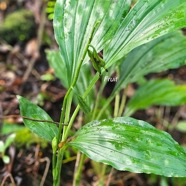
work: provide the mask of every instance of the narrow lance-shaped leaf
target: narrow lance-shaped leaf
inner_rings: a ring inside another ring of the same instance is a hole
[[[36,134],[40,137],[45,139],[49,141],[53,141],[51,140],[57,135],[58,131],[58,129],[56,125],[52,123],[48,122],[39,122],[23,118],[23,119],[25,126],[29,128],[32,132]],[[24,116],[28,117],[32,119],[43,120],[53,121],[47,113],[42,109],[38,106],[32,103],[26,99],[20,96],[17,96],[19,101],[20,108],[20,112],[22,116]]]
[[[120,26],[113,37],[105,48],[106,55],[105,56],[105,61],[107,62],[106,67],[109,67],[120,59],[133,49],[141,45],[161,36],[178,29],[186,26],[186,0],[138,0],[136,4],[122,21]]]
[[[177,106],[181,105],[186,104],[186,85],[176,85],[173,81],[166,79],[162,80],[158,79],[156,80],[152,80],[146,83],[138,89],[134,95],[129,101],[126,108],[125,115],[130,115],[139,109],[144,109],[152,105],[158,105],[173,106]]]
[[[78,100],[78,102],[81,108],[85,114],[88,114],[90,112],[90,108],[89,107],[85,101],[80,95],[76,95]]]
[[[165,176],[170,177],[186,177],[186,154],[183,148],[167,133],[163,131],[158,130],[147,123],[143,121],[127,117],[121,117],[117,118],[98,121],[94,121],[82,127],[76,134],[69,144],[70,145],[77,148],[79,150],[95,161],[102,162],[110,165],[119,170],[125,170],[138,173],[151,173]]]
[[[148,43],[138,47],[129,53],[125,60],[121,63],[120,70],[120,72],[121,76],[120,76],[116,85],[113,91],[113,94],[118,91],[129,83],[137,81],[140,78],[149,73],[159,72],[164,71],[170,69],[178,68],[186,64],[186,37],[180,32],[173,32],[175,33],[168,34]]]
[[[93,39],[91,43],[96,49],[98,52],[102,49],[104,44],[110,39],[114,32],[118,27],[123,16],[129,11],[131,0],[104,0],[83,0],[79,1],[75,0],[57,0],[55,8],[54,17],[54,26],[55,36],[60,49],[62,60],[66,63],[68,81],[69,85],[70,85],[76,68],[82,58],[84,52],[94,26],[97,21],[100,22],[99,26],[94,34]]]

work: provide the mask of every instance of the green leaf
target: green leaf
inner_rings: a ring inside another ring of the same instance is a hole
[[[51,81],[55,80],[54,76],[50,73],[46,73],[46,74],[41,75],[41,80],[44,81]]]
[[[5,150],[14,142],[16,135],[14,132],[13,134],[9,135],[6,140],[5,143],[4,147],[5,149]]]
[[[169,134],[163,131],[158,130],[149,124],[143,121],[134,119],[129,117],[121,117],[117,118],[98,121],[94,121],[82,127],[76,134],[69,144],[70,145],[77,148],[79,150],[95,161],[102,162],[110,165],[119,170],[123,170],[128,171],[139,173],[151,173],[165,176],[170,177],[186,177],[186,154],[183,148],[175,141],[172,138]]]
[[[186,26],[186,0],[139,0],[123,20],[120,25],[114,36],[110,41],[105,48],[106,55],[105,56],[105,61],[107,62],[106,69],[116,62],[128,53],[133,49],[141,45],[161,36],[178,29]]]
[[[36,134],[40,137],[45,139],[49,141],[53,141],[51,140],[57,135],[58,131],[58,129],[56,125],[52,123],[48,122],[39,122],[26,119],[23,119],[25,126],[27,126],[32,132]],[[20,112],[22,116],[25,116],[34,119],[42,120],[46,120],[53,121],[47,113],[42,109],[38,106],[32,103],[26,99],[20,96],[17,96],[20,106]]]
[[[77,95],[78,102],[81,108],[85,114],[88,114],[90,112],[90,108],[89,107],[85,101],[81,96]]]
[[[176,126],[176,128],[175,126],[176,130],[181,131],[179,132],[184,132],[185,134],[186,130],[186,122],[184,119],[183,121],[179,121]]]
[[[129,53],[125,60],[122,63],[120,67],[120,73],[121,75],[113,91],[113,93],[117,92],[118,91],[129,83],[134,82],[138,80],[145,75],[149,73],[155,72],[159,72],[164,71],[169,69],[178,68],[186,64],[186,37],[180,32],[173,32],[175,33],[168,34],[144,45],[138,47]]]
[[[10,157],[6,155],[5,154],[2,158],[4,163],[7,164],[10,162]]]
[[[71,86],[68,84],[67,73],[66,67],[64,62],[61,57],[60,52],[58,51],[47,50],[46,52],[48,61],[50,66],[54,69],[56,77],[60,79],[62,85],[67,89]],[[89,65],[90,64],[84,64],[81,69],[80,72],[80,76],[79,74],[78,80],[75,87],[74,88],[75,93],[81,95],[84,93],[90,83],[91,79],[92,81],[91,69]],[[86,101],[88,105],[90,105],[94,103],[93,95],[93,91],[88,94],[90,95],[86,97]]]
[[[46,50],[47,58],[48,61],[51,68],[53,68],[55,72],[55,76],[60,79],[60,80],[62,84],[66,89],[69,88],[67,76],[67,72],[65,64],[61,57],[60,53],[58,52],[60,51],[50,50]]]
[[[134,95],[129,101],[126,108],[125,115],[129,116],[137,110],[140,109],[144,109],[152,105],[157,105],[176,106],[186,104],[186,85],[175,85],[173,81],[167,79],[161,80],[162,79],[158,79],[156,80],[152,80],[148,82],[139,88]]]
[[[124,17],[129,10],[131,2],[131,0],[116,0],[118,1],[110,0],[83,0],[79,1],[75,0],[57,0],[54,13],[54,27],[55,37],[58,44],[59,45],[62,58],[66,66],[67,70],[68,83],[71,84],[75,71],[77,67],[81,60],[94,26],[97,21],[101,22],[100,23],[94,34],[91,44],[95,47],[97,51],[100,51],[105,43],[108,42],[120,24],[121,19]]]
[[[5,149],[5,146],[3,141],[0,141],[0,153],[4,153]]]
[[[1,134],[4,135],[11,134],[9,133],[15,132],[15,133],[23,129],[24,128],[26,127],[24,126],[22,126],[15,123],[12,124],[8,123],[4,122],[6,123],[3,123]]]

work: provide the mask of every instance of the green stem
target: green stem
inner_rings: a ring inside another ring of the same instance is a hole
[[[63,157],[65,149],[61,148],[58,153],[57,159],[57,163],[55,167],[55,173],[54,182],[54,186],[60,186],[60,182],[61,178],[60,180],[61,170]]]
[[[78,104],[70,119],[69,123],[67,127],[66,132],[64,135],[62,141],[63,139],[63,141],[67,139],[69,133],[75,119],[79,111],[80,107],[80,105]],[[99,74],[97,73],[92,80],[87,88],[87,89],[83,95],[83,98],[85,98],[89,93],[95,84],[98,80],[99,78]]]
[[[90,37],[86,46],[82,57],[79,63],[76,71],[75,74],[73,81],[65,96],[63,103],[62,110],[60,118],[59,132],[58,135],[57,139],[58,143],[60,138],[61,140],[61,134],[63,126],[62,124],[64,121],[66,110],[66,104],[68,99],[68,95],[69,96],[71,92],[74,88],[78,79],[81,67],[87,53],[88,49],[89,46],[91,42],[96,29],[98,25],[98,22],[96,22],[92,30]]]
[[[74,121],[79,111],[80,107],[79,105],[78,105],[75,110],[72,116],[71,117],[71,118],[68,125],[65,133],[63,137],[62,141],[65,141],[66,140],[68,136]]]
[[[57,137],[57,144],[59,144],[60,140],[60,139],[64,142],[67,137],[73,122],[75,118],[72,119],[68,126],[64,126],[63,123],[68,123],[70,115],[71,105],[72,100],[71,93],[75,86],[78,79],[81,67],[87,53],[88,49],[89,46],[92,40],[94,32],[98,25],[98,22],[96,22],[94,26],[89,39],[82,57],[80,62],[79,63],[76,72],[75,70],[75,75],[73,79],[72,83],[65,96],[63,101],[61,114],[60,116],[59,129]],[[61,148],[58,153],[57,160],[57,164],[56,161],[56,150],[53,154],[53,163],[55,163],[54,167],[54,182],[55,186],[59,186],[60,184],[60,175],[61,171],[62,163],[63,158],[64,150],[65,149]],[[79,110],[78,106],[74,115],[77,115],[77,113]],[[63,130],[63,136],[62,133],[62,128]]]
[[[67,101],[66,110],[65,116],[64,123],[68,123],[69,121],[70,114],[72,101],[72,93],[71,93]],[[62,137],[65,135],[66,131],[68,125],[66,126],[64,126],[63,129],[63,133]],[[61,139],[62,141],[64,140],[62,139]]]
[[[116,93],[111,94],[108,98],[107,101],[104,105],[96,118],[96,119],[100,119],[100,118],[105,110],[106,110],[111,102],[115,97]],[[125,101],[126,97],[124,100],[124,97],[122,102],[123,106],[122,104],[123,110],[125,106]],[[122,109],[120,105],[119,111],[120,110]],[[124,95],[126,96],[126,91]]]
[[[115,100],[114,113],[114,117],[117,117],[119,112],[119,107],[120,95],[119,94],[120,93],[116,94]]]
[[[105,82],[103,83],[102,83],[100,88],[96,97],[96,101],[92,116],[91,120],[94,120],[98,106],[99,106],[99,102],[101,95],[102,94],[106,84]]]
[[[107,101],[104,105],[96,118],[97,120],[100,119],[100,118],[105,110],[106,110],[111,102],[114,98],[116,96],[113,95],[111,96],[107,99]]]
[[[78,186],[80,182],[80,179],[84,163],[85,157],[86,157],[83,153],[82,155],[79,151],[79,155],[80,157],[77,162],[75,171],[74,175],[73,186]]]
[[[119,110],[119,112],[118,116],[121,116],[123,114],[125,106],[126,101],[126,97],[127,87],[123,90],[123,93],[122,98]]]
[[[101,175],[99,176],[101,176],[99,180],[98,186],[103,186],[104,184],[104,179],[106,171],[107,165],[106,164],[102,164],[101,173]]]

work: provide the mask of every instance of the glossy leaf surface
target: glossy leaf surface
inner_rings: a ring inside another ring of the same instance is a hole
[[[53,141],[51,140],[57,135],[58,129],[56,125],[52,123],[46,122],[39,122],[26,119],[23,118],[23,119],[25,126],[29,128],[32,132],[36,134],[40,137],[45,139],[49,141]],[[32,103],[26,99],[20,96],[17,96],[19,101],[21,115],[24,116],[35,119],[40,120],[47,120],[52,121],[52,120],[48,114],[42,109],[38,106]]]
[[[173,139],[169,134],[163,131],[158,130],[147,123],[143,121],[138,120],[128,117],[122,117],[118,118],[110,119],[99,121],[94,121],[82,127],[76,134],[70,143],[68,144],[76,148],[95,161],[102,162],[110,165],[119,170],[125,170],[138,173],[150,173],[157,174],[170,177],[186,177],[186,154],[183,148],[175,141]]]
[[[171,32],[179,28],[186,26],[186,0],[138,0],[134,7],[131,10],[123,20],[120,25],[114,36],[110,41],[105,49],[106,49],[106,53],[105,60],[107,63],[106,67],[109,67],[120,59],[133,49],[139,46],[163,35],[169,32]]]
[[[175,85],[173,81],[167,79],[163,80],[158,79],[156,80],[152,80],[148,82],[139,88],[134,95],[130,100],[128,103],[127,108],[125,113],[126,115],[130,115],[135,112],[135,111],[140,109],[144,109],[152,105],[157,105],[176,106],[186,104],[186,85]]]
[[[186,37],[180,32],[176,32],[174,33],[168,34],[144,45],[138,47],[129,53],[125,60],[122,63],[120,67],[120,72],[121,76],[120,76],[116,85],[113,91],[114,92],[116,92],[127,85],[129,83],[137,81],[140,78],[149,73],[159,72],[168,70],[169,69],[179,68],[181,66],[186,65]]]
[[[53,68],[55,73],[55,76],[60,79],[61,83],[66,89],[69,88],[67,76],[67,70],[64,62],[63,62],[59,51],[52,50],[48,50],[46,51],[47,57],[47,59],[51,68]]]
[[[46,52],[47,53],[47,57],[50,67],[54,69],[55,75],[56,77],[60,79],[62,85],[67,89],[69,88],[69,86],[67,76],[67,70],[64,61],[63,61],[59,51],[49,50]],[[82,68],[81,68],[77,83],[76,82],[76,86],[74,88],[75,93],[81,95],[83,95],[89,84],[92,79],[90,64],[83,64]],[[88,94],[90,95],[85,98],[86,102],[89,106],[94,103],[93,95],[93,91],[92,91]]]
[[[60,48],[62,59],[66,65],[69,85],[71,83],[72,79],[77,66],[82,58],[84,52],[96,22],[100,22],[94,34],[91,44],[95,47],[97,51],[100,51],[105,43],[110,39],[115,31],[118,27],[120,23],[122,17],[129,11],[131,0],[104,0],[83,0],[79,1],[75,0],[57,0],[56,3],[54,15],[54,28],[56,40]]]

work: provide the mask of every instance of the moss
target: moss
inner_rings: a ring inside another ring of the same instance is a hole
[[[2,24],[0,28],[0,33],[1,39],[2,39],[11,44],[18,42],[22,42],[28,40],[30,37],[34,36],[34,32],[33,31],[35,26],[34,19],[33,15],[31,11],[25,10],[22,9],[9,14],[7,16]]]

